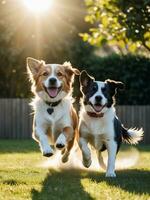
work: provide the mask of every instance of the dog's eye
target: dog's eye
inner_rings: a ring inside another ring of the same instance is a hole
[[[44,71],[42,75],[44,76],[48,76],[48,72],[45,71],[45,73]]]
[[[59,76],[59,77],[64,75],[60,72],[57,72],[57,76]]]
[[[95,84],[93,87],[93,91],[96,91],[97,90],[97,86]]]
[[[104,87],[101,89],[103,93],[104,92],[106,91],[106,87]]]

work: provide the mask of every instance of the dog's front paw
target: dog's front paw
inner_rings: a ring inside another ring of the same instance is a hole
[[[105,176],[108,177],[112,177],[112,178],[116,177],[116,176],[115,172],[107,172]]]
[[[54,153],[53,149],[49,146],[46,147],[45,146],[42,150],[41,148],[43,156],[47,157],[51,157]]]
[[[89,168],[92,162],[91,158],[87,159],[85,158],[84,157],[82,162],[84,166],[84,167]]]
[[[61,149],[65,147],[67,142],[66,139],[65,135],[62,133],[61,133],[57,139],[56,143],[56,147],[59,149]]]

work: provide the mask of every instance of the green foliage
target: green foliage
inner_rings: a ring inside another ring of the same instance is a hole
[[[89,29],[89,33],[80,34],[83,38],[84,41],[88,41],[91,45],[102,46],[103,44],[116,45],[120,50],[125,49],[129,52],[135,52],[139,47],[143,46],[150,51],[150,0],[131,0],[127,1],[123,0],[86,0],[87,9],[88,13],[85,19],[88,22],[92,24],[92,28]]]

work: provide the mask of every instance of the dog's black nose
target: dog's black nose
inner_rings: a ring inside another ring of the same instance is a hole
[[[100,102],[102,100],[102,96],[99,95],[95,96],[95,98],[96,102]]]
[[[55,85],[57,80],[55,79],[57,78],[50,78],[49,81],[50,85]]]

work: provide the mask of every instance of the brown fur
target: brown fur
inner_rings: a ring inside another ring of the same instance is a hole
[[[32,83],[32,90],[36,96],[36,93],[45,90],[43,86],[43,82],[51,75],[52,71],[48,64],[47,66],[44,61],[39,61],[31,58],[27,58],[27,68],[30,79]],[[72,92],[72,85],[74,78],[75,74],[79,75],[80,73],[78,69],[72,68],[71,64],[67,62],[63,63],[65,64],[59,65],[57,66],[54,72],[55,76],[57,76],[58,79],[62,81],[62,90],[66,92],[67,94]],[[70,116],[72,119],[72,127],[62,127],[62,130],[67,140],[66,150],[64,151],[63,149],[63,156],[62,161],[66,163],[69,152],[73,146],[75,138],[76,138],[78,131],[78,118],[75,110],[72,105]],[[54,138],[52,138],[51,129],[51,127],[49,127],[45,134],[55,143],[57,138],[54,134]],[[34,119],[33,126],[33,137],[35,140],[39,142],[39,139],[35,131],[36,123]]]
[[[69,62],[65,62],[63,65],[59,65],[55,71],[55,75],[57,76],[59,80],[63,81],[63,85],[62,90],[68,93],[69,93],[72,88],[72,83],[74,79],[74,74],[80,75],[78,74],[80,74],[79,70],[72,68],[71,64]],[[51,74],[51,69],[48,67],[46,65],[44,61],[39,61],[39,63],[38,63],[35,71],[33,73],[33,71],[28,65],[28,72],[33,85],[34,85],[34,89],[33,87],[34,92],[38,92],[44,90],[42,82]],[[47,73],[47,76],[44,75],[44,73]],[[58,75],[61,74],[61,76]]]

